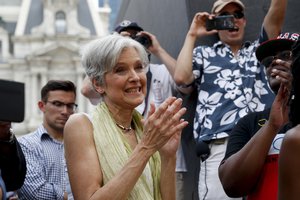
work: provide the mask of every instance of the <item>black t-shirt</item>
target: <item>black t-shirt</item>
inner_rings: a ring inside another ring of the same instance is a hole
[[[267,121],[269,117],[270,112],[270,108],[260,112],[256,112],[250,113],[239,120],[235,127],[233,129],[230,134],[228,143],[225,155],[224,160],[226,159],[237,152],[245,146],[246,144],[253,136]],[[280,131],[280,133],[284,133],[288,130],[290,126],[289,125],[285,125]]]

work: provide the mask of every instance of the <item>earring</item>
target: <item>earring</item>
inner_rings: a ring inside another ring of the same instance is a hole
[[[97,91],[99,94],[103,94],[104,92],[104,90],[102,89],[97,89]]]

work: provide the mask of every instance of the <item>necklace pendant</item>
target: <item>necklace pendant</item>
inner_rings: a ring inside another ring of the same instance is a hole
[[[126,133],[132,130],[132,127],[128,127],[128,128],[123,126],[123,125],[116,123],[116,125]]]

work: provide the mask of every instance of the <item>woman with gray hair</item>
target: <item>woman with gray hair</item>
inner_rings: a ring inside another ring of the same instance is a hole
[[[176,151],[179,143],[181,130],[188,124],[181,118],[187,109],[181,108],[182,100],[174,97],[169,98],[157,108],[152,104],[146,119],[142,119],[141,115],[134,108],[143,102],[146,92],[146,69],[148,62],[147,54],[142,45],[132,39],[115,35],[110,35],[91,42],[82,50],[82,63],[96,91],[101,95],[102,99],[96,108],[91,118],[81,113],[75,114],[70,117],[65,127],[64,136],[67,165],[72,189],[75,199],[81,200],[92,199],[130,199],[134,200],[141,199],[146,200],[175,199],[175,173]]]

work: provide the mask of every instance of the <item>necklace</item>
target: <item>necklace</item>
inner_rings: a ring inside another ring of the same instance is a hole
[[[116,123],[117,126],[125,132],[128,132],[132,130],[132,127],[131,126],[127,128],[120,124]]]

